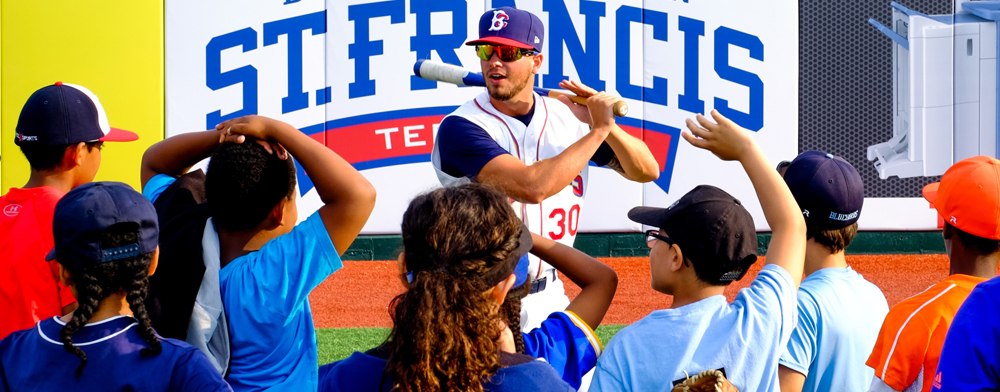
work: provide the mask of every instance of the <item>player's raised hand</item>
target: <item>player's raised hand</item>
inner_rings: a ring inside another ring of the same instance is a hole
[[[720,114],[717,110],[712,110],[711,114],[715,123],[700,114],[696,115],[697,124],[693,119],[686,119],[686,124],[690,132],[684,132],[682,136],[693,146],[710,151],[722,160],[741,160],[756,146],[756,142],[748,131]]]
[[[620,99],[604,92],[599,92],[580,82],[573,80],[565,80],[559,83],[561,88],[568,90],[580,97],[588,98],[586,105],[581,105],[573,102],[566,96],[560,96],[556,98],[566,104],[580,121],[591,125],[592,129],[616,123],[613,108]]]

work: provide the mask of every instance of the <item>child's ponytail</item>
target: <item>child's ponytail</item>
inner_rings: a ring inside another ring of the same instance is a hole
[[[414,198],[404,215],[402,226],[405,263],[414,276],[408,290],[393,300],[391,310],[394,326],[384,347],[390,352],[385,375],[392,377],[395,391],[483,391],[482,383],[498,371],[500,364],[497,340],[501,335],[497,301],[491,295],[491,289],[511,274],[516,263],[511,257],[518,246],[522,224],[503,196],[491,188],[477,183],[440,189]]]

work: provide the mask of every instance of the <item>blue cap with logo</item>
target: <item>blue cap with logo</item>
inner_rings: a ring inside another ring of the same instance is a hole
[[[55,208],[52,227],[53,231],[54,249],[47,255],[46,260],[56,260],[65,267],[83,268],[152,252],[156,249],[158,242],[158,225],[157,214],[151,203],[128,185],[120,182],[93,182],[75,188],[60,199]],[[102,248],[102,236],[107,228],[117,223],[134,223],[138,234],[136,242],[107,249]]]
[[[512,46],[524,49],[530,49],[541,52],[544,39],[544,27],[540,19],[535,15],[529,12],[511,7],[502,7],[486,11],[482,16],[479,22],[479,39],[467,42],[466,45],[487,45]]]
[[[864,184],[858,172],[852,165],[842,158],[819,151],[811,150],[798,155],[789,165],[784,175],[784,179],[807,221],[824,230],[834,230],[849,226],[858,220],[864,199]]]
[[[88,89],[82,86],[67,83],[57,82],[55,84],[43,87],[32,94],[22,108],[16,125],[15,144],[19,146],[30,145],[65,145],[83,142],[110,141],[133,141],[139,138],[134,132],[110,127],[105,111],[99,99]]]

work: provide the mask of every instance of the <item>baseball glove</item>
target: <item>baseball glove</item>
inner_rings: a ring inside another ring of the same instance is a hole
[[[727,380],[720,370],[709,370],[703,371],[693,376],[689,376],[682,382],[673,388],[671,392],[739,392],[737,388],[728,380]]]

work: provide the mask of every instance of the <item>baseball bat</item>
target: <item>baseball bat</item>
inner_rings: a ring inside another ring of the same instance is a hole
[[[485,81],[482,74],[465,68],[450,64],[429,60],[418,60],[414,65],[414,74],[419,77],[430,80],[455,84],[461,86],[476,86],[485,87]],[[561,95],[566,96],[572,101],[578,104],[585,105],[587,98],[578,96],[570,93],[537,87],[533,90],[540,95],[556,98]],[[615,116],[622,117],[626,116],[628,111],[628,106],[626,102],[622,100],[618,100],[613,106],[613,111]]]

